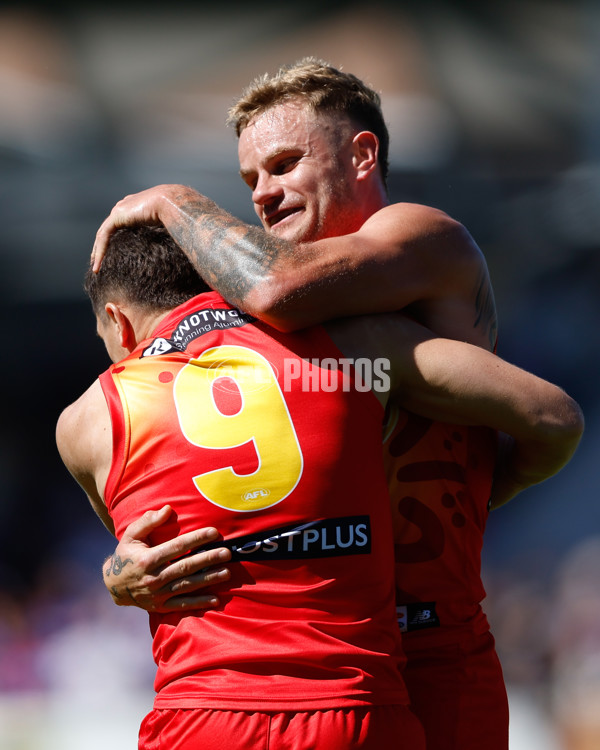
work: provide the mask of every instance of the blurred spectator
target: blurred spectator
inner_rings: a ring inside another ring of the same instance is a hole
[[[560,570],[551,609],[552,688],[552,705],[563,743],[564,750],[598,750],[600,746],[600,535],[585,539],[566,557]]]

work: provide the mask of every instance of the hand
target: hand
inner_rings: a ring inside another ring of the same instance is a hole
[[[104,582],[116,604],[122,606],[136,606],[149,612],[167,612],[216,607],[220,600],[213,594],[196,594],[199,589],[230,579],[230,571],[226,568],[207,569],[231,559],[231,551],[225,548],[212,549],[176,559],[190,550],[218,539],[217,529],[210,527],[190,532],[153,547],[146,542],[148,535],[166,521],[173,510],[167,505],[157,511],[149,511],[128,526],[114,553],[103,565]]]
[[[516,450],[513,438],[504,433],[498,432],[498,446],[495,471],[488,506],[490,511],[498,508],[507,503],[528,486],[522,482],[519,482],[514,473],[513,462]]]
[[[117,228],[144,225],[160,225],[164,223],[161,218],[161,210],[164,210],[164,200],[169,201],[169,195],[176,196],[191,189],[180,185],[159,185],[134,194],[126,196],[115,205],[108,216],[101,225],[97,232],[91,256],[92,270],[98,272],[111,236]]]

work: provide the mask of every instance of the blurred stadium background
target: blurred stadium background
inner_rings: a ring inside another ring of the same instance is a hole
[[[114,608],[102,586],[98,566],[114,546],[62,465],[53,444],[56,416],[108,363],[80,286],[97,227],[119,197],[158,183],[190,183],[239,217],[254,222],[247,189],[238,177],[234,134],[224,126],[225,110],[252,77],[311,53],[366,79],[381,92],[392,139],[391,199],[435,204],[466,224],[485,252],[495,284],[500,320],[500,354],[567,389],[584,407],[588,429],[575,459],[561,474],[491,516],[484,559],[488,610],[504,667],[512,705],[511,750],[591,750],[600,747],[600,496],[597,469],[599,456],[600,184],[600,1],[512,0],[476,4],[438,0],[264,4],[127,3],[0,3],[0,306],[3,389],[0,467],[0,749],[9,750],[125,749],[136,747],[137,727],[151,704],[153,670],[145,613]]]

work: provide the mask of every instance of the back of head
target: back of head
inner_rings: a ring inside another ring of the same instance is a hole
[[[389,134],[382,113],[380,95],[355,76],[341,71],[326,62],[313,57],[307,57],[289,66],[283,66],[273,75],[265,74],[255,79],[244,91],[236,103],[229,109],[227,122],[233,126],[238,136],[253,118],[270,108],[292,100],[303,100],[315,113],[343,114],[362,130],[373,132],[379,139],[379,163],[384,184],[386,180],[389,168]]]
[[[96,316],[103,311],[105,303],[117,299],[157,312],[170,310],[194,296],[211,290],[198,274],[185,255],[164,227],[140,226],[116,230],[111,237],[98,274],[88,269],[84,282],[84,288],[90,299]]]

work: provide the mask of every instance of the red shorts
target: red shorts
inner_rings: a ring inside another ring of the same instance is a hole
[[[495,650],[493,637],[489,632],[459,643],[416,651],[406,647],[407,664],[403,673],[410,697],[412,709],[424,726],[428,750],[508,750],[508,701],[501,666]]]
[[[426,750],[423,729],[411,711],[406,706],[375,706],[318,710],[306,712],[266,712],[201,709],[155,709],[146,716],[141,725],[138,750],[254,750],[350,750],[354,748],[365,750],[381,750],[389,745],[393,738],[395,750]]]

